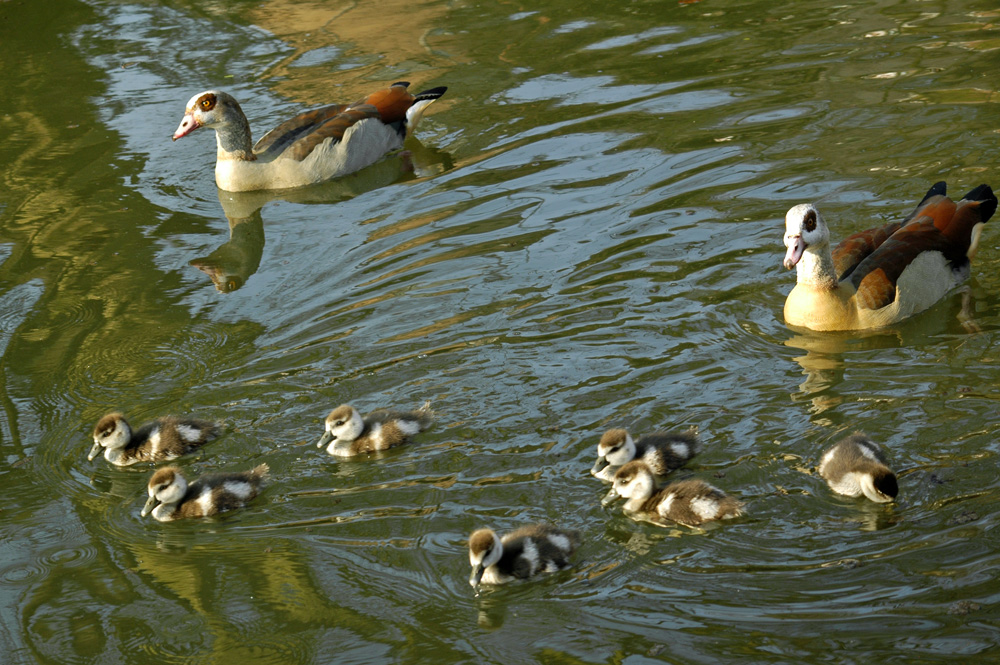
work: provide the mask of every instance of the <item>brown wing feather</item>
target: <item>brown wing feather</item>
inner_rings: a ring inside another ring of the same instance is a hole
[[[945,183],[939,182],[932,187],[913,213],[902,222],[902,226],[883,241],[849,273],[849,278],[857,290],[856,301],[861,308],[878,309],[895,301],[897,283],[904,270],[922,253],[928,251],[940,252],[954,271],[967,270],[975,226],[987,222],[995,211],[996,199],[989,187],[983,184],[970,192],[957,204],[946,196]]]
[[[967,252],[968,248],[971,243],[973,229],[977,224],[984,223],[988,220],[990,216],[983,217],[980,201],[961,200],[957,205],[951,218],[939,224],[935,219],[935,224],[950,241],[961,247],[963,253]]]
[[[945,197],[935,197],[920,209],[915,218],[931,218],[935,227],[942,231],[948,227],[953,219],[957,208],[956,203],[949,198]]]
[[[311,153],[313,149],[327,139],[332,138],[336,141],[340,141],[349,128],[362,120],[369,118],[379,118],[379,112],[375,107],[366,104],[349,108],[327,120],[319,127],[298,139],[286,150],[286,154],[292,158],[299,161],[304,159]]]
[[[300,114],[274,128],[261,138],[254,147],[254,153],[263,157],[284,153],[288,156],[299,161],[304,159],[320,144],[330,137],[340,141],[347,129],[363,119],[380,118],[385,125],[405,121],[407,111],[413,104],[416,98],[407,90],[408,82],[397,82],[388,88],[372,93],[365,98],[349,105],[331,105]]]
[[[949,259],[951,243],[935,226],[932,218],[915,218],[885,241],[879,248],[857,266],[849,278],[857,290],[856,300],[861,307],[869,309],[878,309],[890,304],[895,300],[897,282],[902,273],[918,255],[926,251],[940,251]]]
[[[299,114],[275,127],[264,135],[254,146],[254,152],[261,156],[273,148],[278,154],[301,136],[311,131],[348,108],[348,105],[333,104]]]
[[[883,227],[870,229],[849,236],[834,248],[833,253],[834,267],[839,281],[848,278],[856,267],[900,228],[915,220],[928,215],[936,220],[948,214],[947,209],[948,205],[955,206],[946,196],[946,186],[943,181],[934,184],[913,211],[900,222],[893,222]]]
[[[390,124],[404,120],[408,109],[413,105],[415,98],[404,85],[394,85],[389,88],[381,90],[371,94],[365,99],[364,103],[374,106],[378,111],[383,123]]]
[[[846,238],[834,248],[832,253],[835,271],[838,277],[838,281],[847,278],[859,264],[880,246],[902,226],[902,222],[894,222],[883,227],[870,229],[856,233]]]

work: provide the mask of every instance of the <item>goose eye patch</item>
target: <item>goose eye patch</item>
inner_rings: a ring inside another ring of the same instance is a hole
[[[810,210],[807,214],[804,221],[804,229],[808,232],[815,230],[816,226],[816,215],[814,211]]]

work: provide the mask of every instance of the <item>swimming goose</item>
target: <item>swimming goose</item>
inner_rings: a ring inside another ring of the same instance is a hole
[[[742,506],[738,501],[713,486],[698,479],[687,479],[671,483],[657,491],[655,484],[655,478],[651,469],[642,460],[635,460],[623,466],[616,472],[612,488],[601,503],[605,505],[621,497],[627,499],[624,508],[625,512],[635,517],[653,517],[655,521],[668,520],[689,526],[697,526],[713,520],[733,518],[742,515]]]
[[[884,454],[878,445],[862,433],[857,432],[840,441],[825,451],[818,469],[820,476],[824,478],[834,492],[851,497],[859,497],[863,495],[873,501],[881,503],[894,501],[898,494],[897,477],[887,465]]]
[[[151,512],[154,518],[162,522],[185,518],[210,516],[241,507],[256,496],[261,484],[269,469],[268,464],[261,464],[250,471],[213,474],[205,475],[188,485],[179,467],[173,466],[164,467],[156,471],[148,482],[148,499],[140,513],[144,517]]]
[[[977,187],[956,203],[946,196],[946,184],[938,181],[930,190],[911,215],[903,220],[855,234],[842,241],[831,253],[829,229],[814,204],[799,204],[787,211],[784,241],[787,250],[783,263],[786,269],[797,268],[797,283],[785,300],[784,315],[787,324],[822,331],[867,329],[890,325],[928,308],[968,277],[983,225],[996,211],[997,199],[990,187],[984,184]]]
[[[220,432],[219,426],[210,421],[169,416],[159,418],[145,424],[136,431],[132,431],[125,417],[121,413],[113,412],[102,417],[94,428],[93,435],[94,444],[88,455],[88,460],[93,460],[104,447],[104,456],[108,462],[120,466],[125,466],[140,462],[155,462],[175,459],[216,438]]]
[[[327,106],[302,113],[274,128],[253,145],[248,121],[236,99],[224,92],[212,90],[194,95],[187,104],[184,117],[173,136],[175,141],[202,127],[215,128],[217,137],[216,184],[221,189],[234,192],[298,187],[313,184],[355,172],[378,161],[387,153],[402,147],[407,131],[416,127],[428,105],[443,95],[447,87],[433,88],[414,95],[407,91],[408,82],[397,82],[352,104]]]
[[[518,529],[499,538],[493,530],[485,528],[474,531],[469,540],[469,560],[473,569],[469,581],[474,588],[481,583],[494,585],[531,577],[537,574],[558,571],[568,565],[568,557],[581,544],[578,532],[563,530],[549,524],[536,524]]]
[[[433,414],[430,408],[430,402],[426,402],[418,411],[400,412],[383,409],[376,410],[363,419],[358,411],[350,405],[344,404],[332,410],[325,420],[325,431],[317,443],[318,448],[326,447],[327,454],[346,457],[388,449],[408,442],[411,436],[424,430],[432,424]]]
[[[609,430],[603,435],[598,445],[598,458],[591,471],[592,475],[606,482],[612,482],[615,474],[621,466],[635,459],[642,459],[657,476],[665,476],[682,466],[693,458],[700,451],[700,441],[695,431],[669,433],[660,431],[645,435],[635,442],[626,430],[618,428]]]

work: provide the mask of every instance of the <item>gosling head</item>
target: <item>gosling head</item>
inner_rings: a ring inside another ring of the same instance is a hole
[[[148,485],[148,498],[140,515],[144,517],[155,508],[158,502],[162,504],[173,504],[179,502],[187,492],[187,483],[179,468],[175,466],[168,466],[157,470],[150,479]]]
[[[100,454],[102,448],[114,450],[126,447],[131,440],[132,433],[129,425],[121,413],[113,412],[102,417],[94,428],[93,437],[94,444],[88,455],[88,461]]]
[[[359,412],[349,405],[344,404],[332,410],[325,420],[325,431],[317,443],[317,448],[323,448],[331,442],[336,440],[353,441],[360,437],[364,429],[364,422]]]
[[[485,570],[499,561],[503,551],[503,547],[499,538],[493,530],[484,528],[473,532],[469,540],[469,559],[473,570],[469,579],[470,585],[474,587],[478,586],[484,574]]]

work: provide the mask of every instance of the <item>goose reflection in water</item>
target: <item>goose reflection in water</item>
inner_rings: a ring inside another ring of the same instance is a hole
[[[817,415],[835,407],[845,399],[837,389],[844,379],[844,374],[854,352],[882,349],[915,348],[939,344],[942,338],[951,335],[961,336],[971,334],[978,326],[969,313],[975,311],[975,289],[967,286],[959,289],[928,310],[897,324],[869,331],[856,332],[816,332],[801,328],[788,327],[792,334],[783,342],[787,346],[805,353],[792,358],[801,368],[805,379],[799,386],[799,395],[792,399],[809,399],[812,403],[812,412]]]
[[[246,192],[231,192],[218,189],[219,202],[229,223],[229,239],[203,258],[194,259],[188,263],[208,275],[219,292],[228,293],[239,290],[259,268],[265,243],[264,223],[261,210],[270,201],[284,201],[297,204],[335,204],[379,188],[445,172],[454,167],[449,153],[427,148],[411,137],[407,141],[408,148],[356,173],[328,182],[295,189]]]

